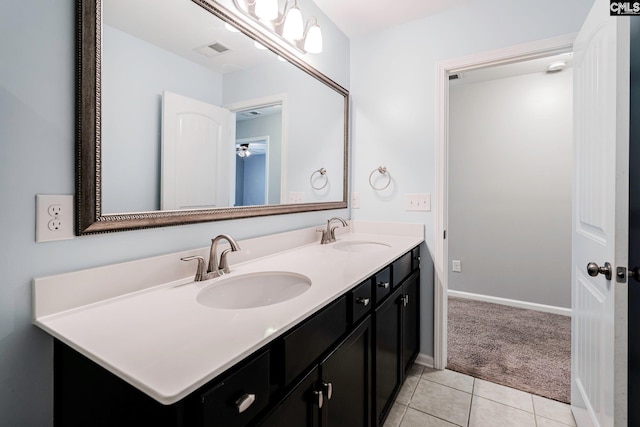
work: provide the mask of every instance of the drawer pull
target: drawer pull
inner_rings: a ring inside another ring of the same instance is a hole
[[[316,402],[313,402],[317,404],[319,408],[322,408],[324,402],[323,393],[322,391],[314,391],[313,393],[316,398]]]
[[[331,400],[333,388],[332,383],[323,383],[323,387],[328,400]]]
[[[256,397],[255,394],[244,394],[241,398],[236,401],[235,404],[238,410],[238,413],[242,413],[248,409],[255,401]]]
[[[388,289],[389,287],[389,282],[378,282],[378,287]]]
[[[368,306],[370,302],[370,299],[368,298],[357,298],[356,302],[365,306]]]

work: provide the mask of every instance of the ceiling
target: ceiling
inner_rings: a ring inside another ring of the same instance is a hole
[[[313,0],[317,5],[341,30],[351,38],[357,37],[368,33],[382,30],[395,25],[453,9],[476,0],[350,0]]]
[[[233,33],[225,28],[224,22],[191,1],[159,0],[103,0],[103,16],[105,24],[162,48],[222,74],[251,68],[266,62],[276,61],[276,56],[272,51],[256,49],[252,39],[239,32]],[[209,46],[217,44],[229,49],[221,54]]]
[[[392,0],[328,0],[314,0],[318,7],[350,38],[354,38],[407,22],[455,9],[464,5],[478,0]],[[462,79],[450,82],[455,85],[471,83],[534,73],[545,73],[549,64],[556,61],[564,61],[570,69],[572,65],[572,58],[570,54],[555,56],[467,71],[460,74]]]
[[[498,79],[531,74],[543,74],[548,73],[548,66],[555,62],[565,62],[565,69],[571,69],[573,64],[573,56],[571,52],[566,53],[528,60],[465,71],[458,73],[459,79],[455,80],[450,80],[451,87],[467,84],[475,83]]]

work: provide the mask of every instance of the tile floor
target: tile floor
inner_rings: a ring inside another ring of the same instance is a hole
[[[563,427],[576,425],[570,409],[569,405],[475,378],[449,370],[441,371],[425,368],[416,364],[411,371],[395,401],[384,427],[456,427]]]

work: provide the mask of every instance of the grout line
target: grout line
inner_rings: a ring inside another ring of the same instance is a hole
[[[420,381],[424,380],[425,381],[431,382],[431,383],[439,385],[462,393],[473,395],[473,389],[472,387],[472,392],[470,393],[451,386],[434,381],[430,380],[426,378],[420,378]]]
[[[400,418],[398,425],[398,427],[402,427],[401,426],[407,413],[409,406],[407,405],[408,406],[401,405],[404,406],[404,409]]]
[[[471,402],[469,405],[469,413],[467,416],[467,427],[469,427],[469,424],[471,424],[471,411],[473,408],[473,402],[477,396],[473,393],[476,389],[476,380],[477,379],[473,378],[473,383],[471,389]]]

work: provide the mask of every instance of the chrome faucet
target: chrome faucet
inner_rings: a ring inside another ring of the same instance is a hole
[[[343,227],[347,227],[348,226],[347,222],[343,219],[339,217],[333,217],[327,221],[327,225],[325,230],[317,230],[322,232],[321,244],[325,244],[335,242],[336,240],[335,233],[335,229],[339,227],[330,225],[335,221],[340,221]]]
[[[230,272],[229,265],[227,258],[227,253],[238,251],[241,249],[237,242],[229,235],[222,234],[213,239],[211,244],[208,268],[205,271],[205,262],[203,256],[190,256],[181,258],[181,260],[186,261],[197,260],[198,264],[196,273],[193,281],[202,281],[207,280],[221,276]],[[218,263],[217,252],[217,247],[220,240],[225,239],[230,244],[230,248],[224,250],[220,256],[220,260]]]
[[[227,254],[230,252],[240,251],[240,248],[237,242],[230,236],[225,234],[222,234],[212,239],[208,268],[207,272],[210,273],[217,274],[214,277],[229,273],[230,271],[227,259]],[[225,239],[230,244],[230,248],[223,251],[220,257],[219,264],[217,258],[217,247],[220,240]]]

